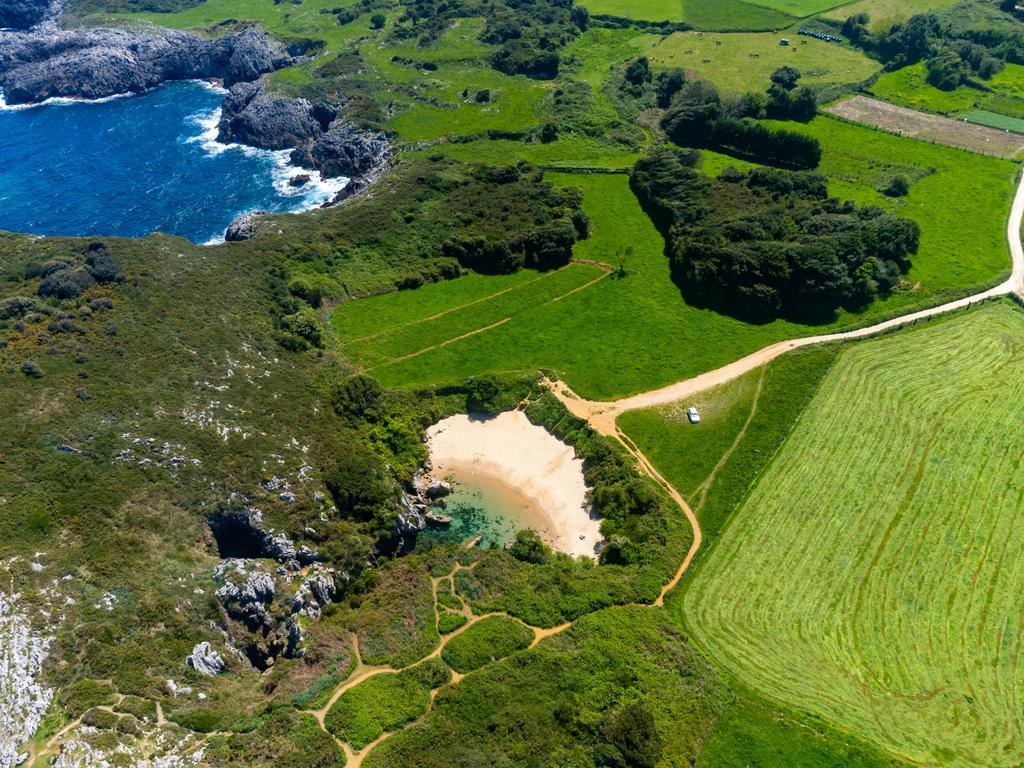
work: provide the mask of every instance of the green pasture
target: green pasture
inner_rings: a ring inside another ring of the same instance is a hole
[[[1011,132],[1024,134],[1024,118],[1012,117],[985,110],[970,110],[958,114],[958,117],[969,122]]]
[[[817,85],[861,82],[879,70],[880,65],[858,50],[797,35],[793,32],[782,33],[716,33],[678,32],[666,37],[653,38],[646,53],[655,67],[679,67],[711,82],[724,91],[744,92],[764,90],[770,83],[770,74],[781,66],[789,65],[799,69],[806,84]],[[783,35],[791,39],[790,46],[780,46]]]
[[[841,4],[821,14],[826,18],[844,20],[850,16],[861,13],[868,13],[873,25],[905,20],[911,16],[919,13],[946,8],[957,4],[961,0],[857,0],[856,2]]]
[[[1010,768],[1024,762],[1024,717],[1019,702],[1024,669],[1020,659],[1024,621],[1018,606],[1024,579],[1019,553],[1024,543],[1024,527],[1019,512],[1024,493],[1024,414],[1018,405],[1024,393],[1024,314],[1009,302],[992,305],[900,334],[861,343],[842,352],[781,449],[695,573],[677,608],[694,637],[729,674],[767,697],[822,718],[922,765]]]
[[[409,294],[402,292],[385,295],[379,302],[347,302],[333,314],[335,329],[344,340],[342,350],[372,372],[414,355],[418,356],[447,345],[460,338],[509,321],[521,313],[530,314],[595,280],[604,274],[599,268],[587,265],[570,265],[562,269],[543,273],[527,271],[499,278],[500,289],[481,276],[476,276],[463,288],[458,286],[461,281],[434,284]],[[377,303],[383,304],[382,314],[375,324],[371,317]],[[405,306],[406,295],[414,296],[414,308]],[[487,296],[478,296],[478,290],[487,284]],[[390,317],[403,318],[389,327]],[[458,298],[459,304],[451,303],[453,292]],[[357,315],[350,323],[349,314]],[[455,292],[445,289],[455,287]]]
[[[805,18],[829,10],[842,3],[842,0],[746,0],[752,4],[767,8],[799,18]]]
[[[631,169],[641,155],[639,151],[626,146],[584,136],[566,135],[551,143],[524,143],[512,140],[491,140],[483,139],[470,142],[444,143],[417,152],[427,156],[439,154],[466,162],[476,162],[494,165],[512,165],[522,159],[535,164],[557,168],[574,168],[579,167],[626,170]]]
[[[783,13],[746,0],[716,0],[712,3],[705,0],[683,0],[683,20],[700,30],[723,30],[730,31],[779,29],[787,27],[794,23],[795,19]]]
[[[920,63],[891,72],[883,74],[872,88],[872,93],[878,97],[895,104],[925,111],[944,114],[959,113],[980,109],[1016,117],[1024,117],[1024,65],[1010,64],[984,84],[992,90],[987,92],[966,86],[961,86],[951,91],[945,91],[934,87],[927,82],[924,64]]]
[[[679,22],[683,21],[683,10],[684,0],[585,0],[584,4],[592,14],[604,14],[633,19],[653,21],[668,21]]]
[[[717,0],[713,4],[703,0],[586,0],[583,4],[594,14],[601,14],[646,21],[686,22],[699,29],[740,30],[763,30],[788,26],[794,22],[793,17],[748,0]]]
[[[456,310],[486,294],[490,284],[495,295],[523,277],[475,277],[466,288],[461,279],[420,289],[345,303],[335,312],[334,326],[339,347],[358,364],[377,367],[371,372],[388,386],[423,386],[458,381],[486,370],[515,371],[550,369],[587,398],[607,399],[649,389],[726,364],[779,339],[864,324],[994,283],[1010,266],[1003,233],[1017,167],[1012,163],[899,137],[822,116],[799,129],[817,136],[825,148],[823,169],[830,177],[834,195],[897,210],[922,225],[922,245],[903,289],[859,315],[842,314],[827,326],[809,327],[781,321],[755,326],[712,311],[686,305],[670,276],[662,238],[640,207],[624,175],[547,174],[556,185],[582,188],[585,209],[592,219],[593,235],[576,246],[575,256],[625,267],[625,277],[609,276],[555,303],[527,302],[514,315],[489,309],[490,301]],[[349,317],[375,318],[378,305],[386,318],[394,313],[399,329],[382,322],[378,331],[388,329],[388,339],[366,340],[368,319],[349,328]],[[400,357],[507,318],[507,323],[397,362],[380,365],[385,356]],[[898,202],[878,192],[897,173],[912,181],[910,195]],[[734,161],[707,152],[707,172],[716,173]],[[514,299],[516,291],[495,296],[496,308]],[[454,308],[451,314],[423,324],[422,319]]]

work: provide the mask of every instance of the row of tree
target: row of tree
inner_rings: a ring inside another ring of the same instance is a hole
[[[750,115],[750,100],[726,104],[714,86],[706,81],[696,81],[687,84],[674,96],[661,124],[669,138],[679,146],[710,148],[741,156],[765,164],[802,169],[815,168],[820,161],[822,149],[815,138],[789,130],[768,128]],[[806,97],[794,96],[795,80],[786,72],[785,85],[773,83],[780,106],[785,98],[786,109],[792,108],[792,102]]]
[[[630,179],[635,192],[665,236],[675,277],[691,301],[751,320],[764,321],[779,317],[804,320],[828,319],[838,307],[856,308],[890,292],[910,265],[910,256],[917,251],[920,233],[917,223],[890,215],[875,207],[860,207],[828,197],[827,180],[821,174],[761,167],[746,174],[730,168],[717,179],[706,178],[698,169],[699,154],[691,150],[660,150],[637,162]]]

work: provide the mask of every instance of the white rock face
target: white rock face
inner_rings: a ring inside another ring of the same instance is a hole
[[[53,698],[54,691],[42,685],[40,679],[43,664],[53,638],[33,631],[28,614],[17,605],[18,595],[0,592],[0,768],[13,768],[28,757],[22,750],[25,744],[38,727]]]
[[[161,768],[190,768],[202,764],[203,750],[196,747],[195,740],[190,736],[176,736],[163,730],[142,733],[139,738],[123,737],[112,748],[107,739],[105,747],[93,743],[108,732],[101,732],[87,726],[81,726],[70,734],[62,746],[59,754],[52,764],[53,768]]]
[[[204,641],[195,645],[192,652],[186,659],[186,663],[199,673],[208,676],[214,676],[221,672],[225,667],[225,663],[221,655],[215,650],[213,650],[209,642]]]

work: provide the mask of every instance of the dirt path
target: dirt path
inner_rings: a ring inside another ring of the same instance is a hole
[[[308,714],[313,715],[321,729],[330,736],[345,754],[348,768],[359,768],[368,754],[383,741],[403,729],[385,732],[358,752],[341,740],[326,727],[326,718],[329,711],[344,693],[371,678],[381,674],[402,672],[427,660],[440,657],[444,649],[449,642],[485,619],[493,617],[509,618],[522,624],[531,630],[534,636],[526,650],[533,649],[544,639],[564,631],[572,626],[571,622],[549,628],[534,627],[503,611],[480,614],[474,614],[467,603],[454,592],[454,576],[462,570],[472,570],[473,565],[466,566],[457,564],[447,574],[431,578],[435,627],[447,609],[441,605],[438,596],[442,583],[446,583],[446,592],[462,601],[462,609],[454,611],[467,617],[467,622],[456,630],[441,636],[437,645],[430,653],[403,667],[395,667],[388,665],[367,665],[363,662],[356,633],[352,635],[353,651],[355,665],[347,677],[335,688],[327,702],[317,710],[303,710]],[[449,685],[456,685],[473,672],[459,673],[452,670],[452,677]],[[431,711],[438,689],[431,691],[430,704],[425,714],[411,722],[416,722]],[[476,538],[463,545],[467,548],[476,545]]]
[[[955,311],[994,297],[1014,294],[1024,300],[1024,247],[1021,242],[1020,232],[1024,211],[1024,180],[1017,189],[1008,221],[1007,236],[1012,258],[1011,276],[1000,285],[974,295],[851,331],[811,336],[774,343],[720,368],[675,383],[659,389],[610,402],[589,401],[579,397],[564,382],[552,382],[551,389],[573,414],[588,421],[597,431],[607,436],[616,436],[615,422],[618,416],[628,411],[669,404],[730,381],[771,361],[785,353],[801,347],[830,342],[865,338],[914,324],[918,321]]]
[[[1001,284],[978,294],[852,331],[820,335],[778,342],[718,369],[648,392],[611,402],[588,401],[576,395],[563,381],[546,381],[547,386],[572,414],[585,420],[599,433],[617,439],[637,461],[640,469],[664,487],[684,513],[692,529],[694,542],[672,580],[664,586],[655,605],[662,605],[666,594],[677,585],[692,561],[703,540],[698,518],[678,491],[661,475],[633,442],[617,426],[617,417],[627,411],[669,404],[723,384],[760,367],[789,351],[814,344],[865,338],[913,324],[919,320],[934,317],[968,307],[975,303],[999,296],[1012,295],[1024,300],[1024,247],[1021,240],[1021,226],[1024,219],[1024,178],[1019,183],[1012,205],[1007,226],[1007,238],[1012,260],[1011,276]]]
[[[756,415],[759,401],[763,388],[766,376],[766,368],[762,368],[752,400],[750,411],[743,425],[730,446],[719,459],[706,478],[694,491],[692,495],[695,509],[699,511],[703,508],[708,492],[715,478],[731,457],[744,438],[751,423]]]

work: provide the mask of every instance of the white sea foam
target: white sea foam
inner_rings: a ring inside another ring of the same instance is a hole
[[[324,178],[320,172],[293,165],[290,161],[290,150],[268,150],[237,143],[222,143],[218,139],[222,109],[218,108],[190,115],[187,120],[201,132],[184,140],[188,143],[198,143],[209,156],[216,156],[228,151],[238,151],[248,156],[263,157],[271,160],[271,173],[273,186],[279,197],[294,200],[294,204],[288,206],[288,212],[296,213],[313,209],[329,201],[349,183],[349,177]],[[309,176],[309,180],[299,186],[292,186],[291,180],[298,175]],[[223,236],[216,236],[203,245],[216,245],[224,242]]]
[[[14,111],[30,109],[46,106],[63,105],[88,104],[93,104],[104,103],[137,95],[136,93],[122,93],[96,99],[91,99],[64,97],[51,97],[41,102],[26,104],[17,104],[11,105],[6,102],[2,89],[0,89],[0,111]]]

